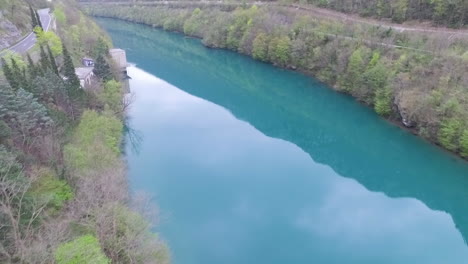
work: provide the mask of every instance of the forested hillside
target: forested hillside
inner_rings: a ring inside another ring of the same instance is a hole
[[[366,104],[372,106],[377,113],[386,118],[400,122],[421,136],[465,157],[468,157],[468,52],[468,41],[464,35],[451,35],[442,33],[432,34],[417,32],[399,32],[386,27],[355,23],[345,23],[331,18],[310,16],[308,12],[300,9],[268,5],[239,7],[235,9],[214,6],[174,4],[167,6],[86,5],[88,12],[94,15],[114,17],[146,24],[172,31],[179,31],[191,36],[202,38],[204,44],[211,47],[225,48],[250,55],[259,60],[272,63],[278,66],[300,70],[310,74],[332,86],[337,90],[351,95]]]
[[[362,0],[358,1],[336,0],[307,0],[307,2],[319,6],[333,9],[342,12],[359,14],[363,16],[371,16],[377,18],[390,18],[392,21],[400,23],[410,20],[427,20],[431,21],[436,25],[444,25],[450,27],[463,27],[468,25],[468,2],[465,0],[455,0],[451,1],[443,0]]]
[[[130,101],[123,99],[124,93],[107,51],[111,43],[100,28],[79,10],[72,0],[53,1],[52,8],[58,22],[58,32],[44,32],[38,25],[35,30],[37,37],[37,45],[29,50],[30,54],[10,54],[0,62],[5,80],[0,82],[0,263],[56,263],[60,264],[81,263],[168,263],[166,247],[151,230],[150,218],[154,215],[145,198],[131,197],[128,190],[125,164],[121,157],[121,146],[123,138],[125,111]],[[82,55],[96,58],[96,80],[91,90],[83,90],[74,70]]]
[[[278,4],[282,5],[295,4],[299,4],[303,6],[309,4],[320,7],[327,8],[346,13],[358,14],[365,17],[372,17],[378,19],[387,19],[397,23],[401,23],[412,20],[423,21],[431,21],[433,25],[438,25],[456,28],[464,27],[468,25],[468,2],[465,0],[455,0],[451,1],[441,0],[355,0],[351,1],[347,0],[286,0],[244,1],[236,0],[234,1],[220,1],[226,4],[233,3],[247,3]],[[82,2],[110,2],[161,3],[164,1],[156,0],[79,0]],[[179,1],[182,2],[198,2],[196,1]],[[211,1],[211,3],[219,3],[219,1]],[[176,2],[179,0],[173,0],[168,3]],[[210,1],[199,1],[206,3]]]

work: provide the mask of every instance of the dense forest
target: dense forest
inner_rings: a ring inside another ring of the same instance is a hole
[[[53,11],[58,22],[58,30],[44,32],[35,17],[33,9],[47,7],[38,2],[32,5],[29,20],[37,37],[37,45],[25,56],[9,53],[1,59],[2,77],[0,85],[0,263],[56,263],[60,264],[81,263],[168,263],[166,247],[151,230],[156,211],[152,209],[146,197],[130,196],[128,189],[125,164],[121,157],[121,148],[125,126],[125,110],[130,102],[124,99],[123,89],[108,53],[111,43],[102,30],[81,12],[73,1],[54,1]],[[84,54],[97,59],[94,72],[97,79],[92,89],[83,90],[75,73],[75,66]]]
[[[371,17],[381,19],[389,19],[393,22],[400,23],[413,20],[426,21],[431,21],[433,25],[442,25],[454,28],[459,28],[468,25],[468,2],[465,0],[454,0],[450,1],[442,0],[346,0],[272,0],[270,1],[267,0],[263,1],[222,1],[226,4],[233,3],[246,3],[251,2],[267,4],[275,4],[286,5],[295,3],[303,5],[310,4],[320,7],[327,8],[346,13],[358,14],[365,17]],[[161,3],[161,0],[138,0],[134,1],[124,0],[79,0],[82,2],[120,2]],[[181,1],[184,2],[197,2],[198,0],[193,1]],[[174,0],[170,2],[176,2],[179,0]]]
[[[468,2],[464,0],[455,0],[451,1],[443,0],[355,0],[351,1],[341,0],[307,0],[307,2],[318,6],[334,9],[342,12],[359,14],[363,16],[371,16],[377,18],[390,18],[392,21],[400,23],[410,20],[426,20],[431,21],[436,25],[443,25],[456,28],[468,25]]]
[[[442,33],[432,34],[421,32],[399,32],[391,28],[357,23],[344,23],[338,20],[310,16],[305,10],[275,6],[246,6],[229,9],[222,7],[201,5],[197,6],[173,3],[169,6],[88,5],[88,12],[94,15],[120,18],[190,35],[201,38],[204,44],[210,47],[225,48],[250,55],[256,59],[284,67],[299,70],[310,74],[332,86],[338,91],[350,94],[362,102],[373,107],[379,115],[400,122],[421,136],[465,157],[468,157],[468,75],[468,40],[463,36],[449,36]]]

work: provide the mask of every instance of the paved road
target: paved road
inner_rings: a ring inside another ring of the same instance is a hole
[[[22,54],[29,50],[30,49],[34,46],[36,42],[36,37],[35,35],[32,31],[30,34],[18,43],[7,49],[14,52]],[[47,9],[42,9],[38,10],[38,14],[39,14],[42,25],[44,27],[44,31],[48,31],[50,27],[51,23],[51,15],[49,14],[50,8],[45,8]]]

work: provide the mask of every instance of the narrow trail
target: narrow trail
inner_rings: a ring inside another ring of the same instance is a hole
[[[420,23],[416,26],[412,25],[398,24],[370,18],[364,18],[357,15],[344,13],[328,9],[316,7],[311,5],[289,4],[285,4],[270,2],[257,1],[253,2],[249,2],[246,4],[269,6],[276,6],[305,11],[312,15],[323,17],[329,19],[338,19],[344,22],[350,22],[370,25],[371,26],[376,26],[396,30],[400,32],[411,31],[409,32],[432,33],[442,34],[452,36],[459,36],[468,37],[468,29],[452,29],[444,27],[425,26]],[[131,1],[109,2],[85,1],[79,2],[82,4],[98,4],[121,5],[166,5],[181,4],[222,5],[245,5],[242,3],[235,3],[231,2],[202,0],[203,1],[167,1],[145,2]]]
[[[396,30],[400,32],[409,31],[413,32],[430,33],[435,33],[453,35],[460,35],[468,37],[468,29],[453,29],[444,27],[424,26],[420,25],[416,26],[411,25],[399,24],[368,18],[364,18],[357,15],[341,13],[341,12],[323,8],[314,7],[309,5],[307,6],[295,4],[289,4],[285,5],[279,4],[274,5],[298,9],[299,10],[307,11],[308,13],[323,17],[330,19],[334,18],[340,20],[344,22],[349,22],[365,24],[372,26],[377,26],[390,29]]]

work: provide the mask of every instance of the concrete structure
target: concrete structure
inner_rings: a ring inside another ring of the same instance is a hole
[[[80,81],[80,84],[83,89],[85,89],[89,88],[92,84],[94,76],[93,69],[94,71],[94,67],[78,67],[80,68],[75,68],[75,72]]]
[[[117,67],[122,70],[126,69],[127,65],[126,55],[125,50],[119,49],[110,49],[109,52],[110,55],[114,61]]]
[[[119,77],[122,84],[125,92],[128,93],[130,92],[129,81],[130,77],[127,74],[127,70],[128,62],[127,64],[126,54],[125,50],[114,48],[116,49],[110,49],[109,51],[110,57],[111,55],[113,62],[114,60],[114,64],[119,72]]]

